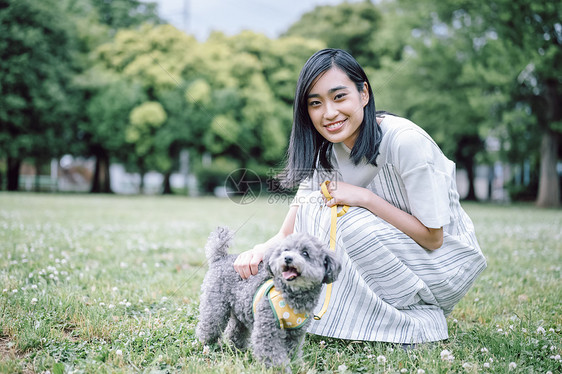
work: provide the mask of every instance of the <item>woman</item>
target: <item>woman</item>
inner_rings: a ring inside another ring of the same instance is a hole
[[[441,340],[448,338],[446,317],[486,265],[475,236],[472,223],[460,205],[455,180],[455,164],[446,158],[428,134],[412,122],[384,112],[376,112],[372,89],[364,71],[354,58],[343,50],[325,49],[314,54],[303,67],[298,81],[294,105],[294,120],[289,146],[285,185],[299,185],[299,189],[278,234],[249,251],[240,254],[233,266],[243,279],[255,274],[267,248],[294,231],[304,231],[327,240],[329,234],[330,206],[347,205],[352,208],[337,221],[337,252],[344,265],[339,278],[334,284],[327,314],[310,326],[309,333],[345,339],[394,342],[407,344]],[[317,189],[323,180],[331,180],[327,187],[332,199],[323,202]]]

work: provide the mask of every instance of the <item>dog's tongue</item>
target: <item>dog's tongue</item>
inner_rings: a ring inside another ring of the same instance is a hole
[[[284,279],[288,280],[292,280],[299,276],[296,270],[297,269],[292,268],[291,268],[283,272],[282,273]]]

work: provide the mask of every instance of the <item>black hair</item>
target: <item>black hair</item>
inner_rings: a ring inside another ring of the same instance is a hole
[[[360,127],[360,131],[350,154],[351,161],[356,165],[364,159],[369,163],[377,166],[376,162],[382,137],[382,132],[376,120],[377,112],[375,108],[374,97],[371,86],[363,69],[357,61],[346,51],[339,49],[323,49],[311,56],[302,68],[297,84],[293,107],[293,123],[287,155],[287,162],[283,176],[282,184],[286,187],[293,187],[312,175],[317,166],[329,171],[333,169],[330,159],[332,144],[320,135],[314,127],[309,115],[307,98],[312,86],[320,76],[332,67],[336,67],[343,71],[356,85],[359,92],[363,91],[364,83],[367,83],[369,98],[368,102],[364,109],[364,117]]]

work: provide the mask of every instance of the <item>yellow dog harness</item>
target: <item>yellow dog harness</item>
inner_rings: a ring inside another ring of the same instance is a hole
[[[254,297],[253,304],[253,313],[255,314],[259,301],[264,297],[268,298],[271,307],[274,315],[276,318],[278,327],[282,329],[293,329],[300,328],[308,319],[308,314],[302,313],[295,313],[293,309],[286,303],[282,296],[281,292],[275,289],[272,278],[259,287]]]

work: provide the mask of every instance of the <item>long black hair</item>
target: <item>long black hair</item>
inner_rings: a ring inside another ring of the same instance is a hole
[[[330,159],[332,144],[324,138],[320,134],[315,128],[309,116],[307,98],[312,86],[321,74],[333,67],[339,68],[355,83],[359,93],[363,88],[366,82],[370,99],[364,109],[364,117],[360,127],[360,131],[350,154],[351,161],[356,165],[364,159],[369,163],[376,166],[376,159],[379,153],[379,148],[382,137],[382,132],[376,120],[377,113],[375,107],[374,97],[371,86],[363,69],[355,59],[346,51],[339,49],[323,49],[311,56],[302,68],[297,84],[293,108],[293,123],[287,155],[287,162],[283,176],[282,184],[287,187],[293,187],[312,175],[317,166],[329,171],[333,169]]]

